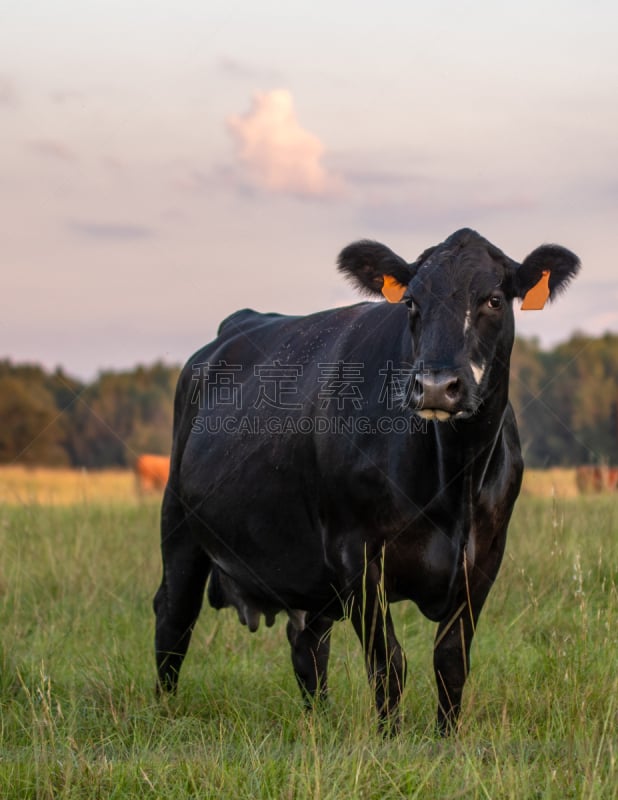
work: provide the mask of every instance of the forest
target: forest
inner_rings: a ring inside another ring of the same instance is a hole
[[[170,452],[174,389],[180,368],[159,362],[127,371],[104,371],[89,383],[80,382],[59,368],[51,372],[36,364],[16,364],[4,359],[0,364],[0,463],[88,468],[131,467],[136,456],[145,452],[166,454]],[[575,333],[568,341],[544,350],[535,339],[516,339],[511,361],[510,396],[517,415],[526,465],[533,468],[618,463],[618,335],[610,334],[595,338]]]

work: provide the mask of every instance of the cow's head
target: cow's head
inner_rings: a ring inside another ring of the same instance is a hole
[[[485,399],[498,392],[505,400],[508,390],[508,368],[514,335],[513,298],[524,298],[524,307],[541,308],[546,299],[553,299],[579,271],[579,260],[573,253],[558,245],[543,245],[535,250],[519,265],[474,231],[463,228],[439,245],[427,250],[413,263],[409,264],[381,243],[361,241],[344,248],[339,257],[338,268],[365,292],[384,295],[390,302],[400,302],[408,307],[412,346],[411,360],[413,367],[408,397],[410,406],[422,417],[435,420],[464,419],[475,414]]]

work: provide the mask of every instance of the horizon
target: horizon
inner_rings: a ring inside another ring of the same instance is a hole
[[[0,362],[8,362],[11,368],[29,367],[42,369],[45,373],[51,376],[60,371],[65,377],[81,382],[86,385],[96,382],[104,374],[122,374],[131,373],[140,369],[149,370],[160,364],[167,369],[181,369],[190,358],[192,354],[182,361],[169,361],[160,357],[155,357],[151,362],[139,361],[126,366],[110,367],[101,367],[88,375],[82,375],[69,371],[60,363],[47,363],[34,359],[15,360],[9,356],[0,356]],[[519,341],[531,345],[545,355],[560,347],[583,338],[597,341],[607,338],[618,338],[618,331],[606,331],[599,334],[588,334],[582,331],[574,330],[565,338],[548,345],[543,343],[539,337],[533,335],[529,336],[523,336],[516,333],[515,344]]]

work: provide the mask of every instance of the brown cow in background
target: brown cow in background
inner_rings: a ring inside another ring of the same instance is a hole
[[[586,465],[577,467],[576,472],[576,483],[580,494],[600,493],[607,491],[611,492],[618,490],[618,468],[605,465]]]
[[[148,454],[144,454],[137,457],[134,467],[136,478],[137,488],[140,493],[145,492],[158,490],[162,491],[166,486],[169,474],[170,460],[168,456]]]

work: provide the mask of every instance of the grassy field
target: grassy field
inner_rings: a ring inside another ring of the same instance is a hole
[[[95,470],[91,471],[74,469],[57,469],[41,467],[3,466],[0,469],[0,504],[9,505],[28,506],[34,504],[42,504],[51,506],[94,503],[99,504],[135,504],[139,499],[134,475],[131,471],[120,469]]]
[[[458,736],[444,742],[434,736],[435,690],[431,665],[433,628],[410,603],[394,607],[395,624],[409,661],[402,734],[388,742],[378,736],[359,646],[348,623],[335,626],[331,663],[332,703],[322,715],[304,715],[291,668],[283,621],[252,636],[239,625],[233,612],[204,609],[181,678],[179,697],[164,703],[155,702],[151,599],[160,578],[157,498],[116,497],[109,486],[109,498],[87,494],[77,501],[38,502],[35,489],[0,505],[0,798],[337,798],[618,798],[618,497],[570,499],[554,489],[555,499],[522,495],[513,522],[504,564],[479,626]]]

